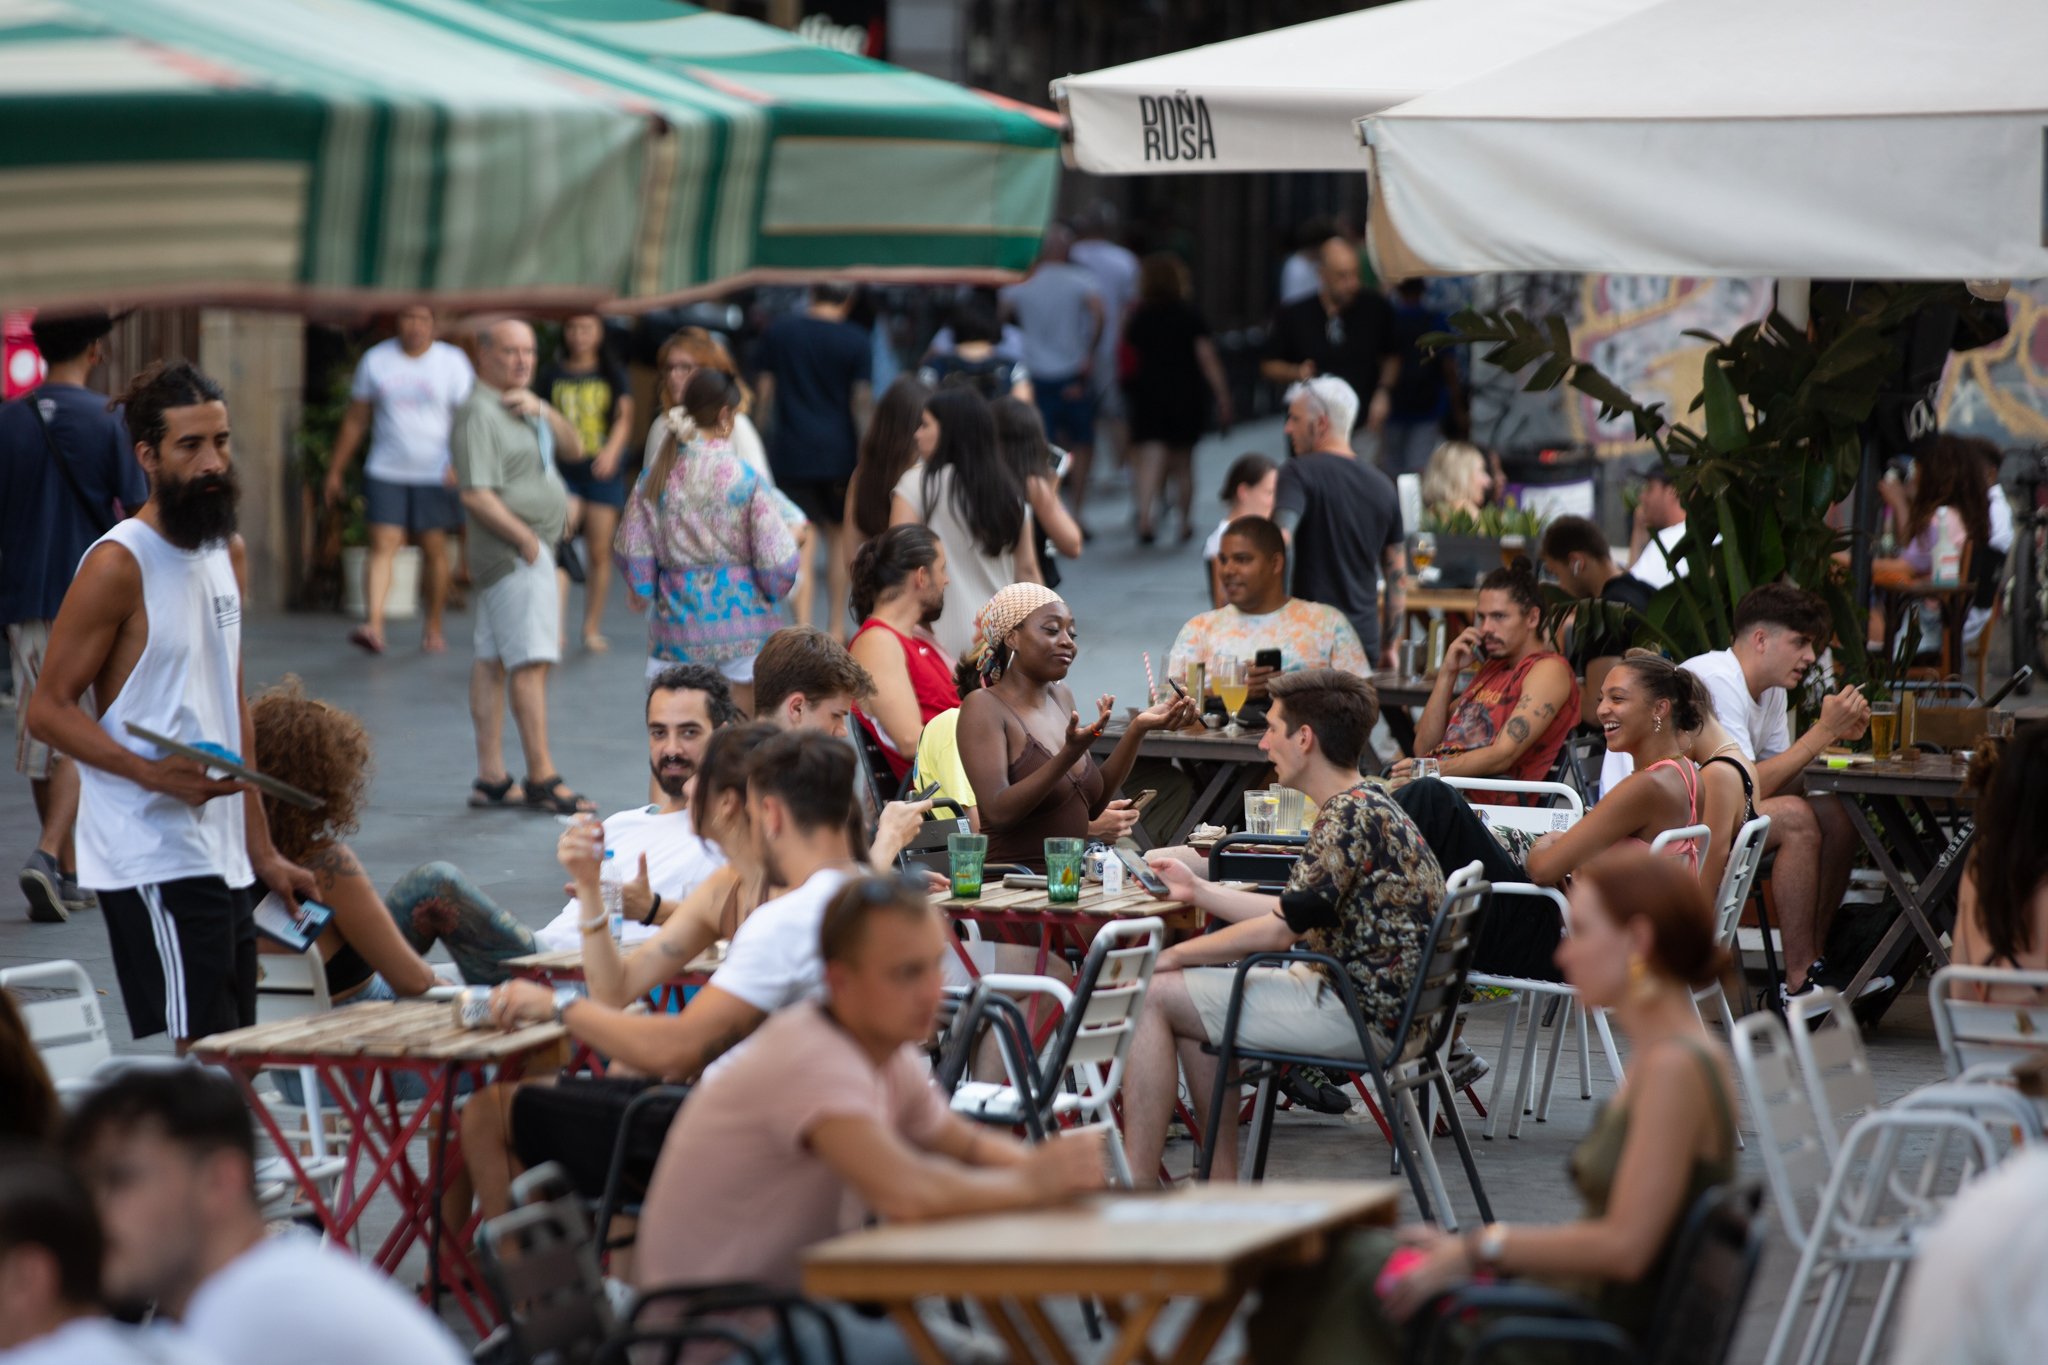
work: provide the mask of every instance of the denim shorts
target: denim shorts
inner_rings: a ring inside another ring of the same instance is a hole
[[[1046,439],[1050,444],[1064,448],[1092,447],[1098,402],[1090,381],[1079,378],[1043,378],[1033,375],[1034,398],[1045,428]],[[1067,389],[1077,386],[1081,391],[1079,396],[1068,396]]]
[[[586,460],[571,464],[558,461],[557,466],[569,494],[586,502],[622,510],[626,502],[626,479],[622,469],[607,479],[598,479],[593,475],[595,460]]]
[[[463,525],[463,512],[458,489],[441,484],[421,485],[395,483],[365,475],[363,483],[365,502],[365,519],[368,524],[401,528],[409,534],[437,531],[455,531]]]

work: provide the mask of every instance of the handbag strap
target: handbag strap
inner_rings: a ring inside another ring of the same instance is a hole
[[[57,444],[40,407],[42,389],[39,387],[26,396],[27,405],[34,415],[51,458],[61,473],[66,484],[97,535],[103,535],[112,528],[114,521],[98,508],[82,487],[70,463]]]

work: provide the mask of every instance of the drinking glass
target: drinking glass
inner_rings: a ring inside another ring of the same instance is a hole
[[[948,835],[948,856],[951,894],[956,898],[967,899],[978,898],[982,890],[984,865],[988,840],[986,835],[961,833]]]
[[[1277,800],[1277,811],[1274,833],[1284,835],[1301,834],[1306,824],[1306,797],[1301,791],[1276,785],[1269,792]]]
[[[1223,703],[1230,722],[1225,730],[1225,734],[1236,735],[1243,733],[1237,718],[1247,699],[1249,683],[1247,666],[1244,658],[1226,657],[1215,662],[1211,669],[1211,685]]]
[[[1414,538],[1411,554],[1411,562],[1419,579],[1425,578],[1434,561],[1436,548],[1435,536],[1428,532],[1418,532]]]
[[[1278,808],[1279,804],[1277,797],[1270,791],[1247,791],[1244,796],[1246,832],[1257,835],[1271,835],[1277,833]]]
[[[2009,711],[1993,709],[1987,713],[1986,719],[1985,738],[1991,740],[2004,741],[2013,738],[2015,731],[2015,714]]]
[[[1416,756],[1413,765],[1412,774],[1415,779],[1441,778],[1441,760],[1434,756]]]
[[[1498,544],[1503,568],[1512,568],[1516,558],[1523,556],[1526,551],[1526,539],[1520,534],[1502,536]]]
[[[1049,838],[1044,841],[1047,876],[1048,900],[1054,904],[1073,904],[1078,902],[1082,878],[1085,843],[1080,838]]]
[[[1869,728],[1872,758],[1880,761],[1891,758],[1896,750],[1898,735],[1899,709],[1896,703],[1886,703],[1872,704],[1870,711]]]

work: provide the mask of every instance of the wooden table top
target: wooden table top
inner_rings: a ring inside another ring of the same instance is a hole
[[[1407,610],[1411,612],[1437,610],[1454,613],[1472,614],[1477,610],[1477,588],[1409,588],[1405,597]]]
[[[1221,730],[1155,731],[1141,737],[1139,753],[1148,757],[1262,765],[1269,761],[1259,746],[1264,734],[1263,728],[1249,729],[1236,736],[1226,735]],[[1091,744],[1091,752],[1105,757],[1115,749],[1125,733],[1123,728],[1106,731]]]
[[[581,977],[583,973],[582,949],[576,948],[525,955],[504,960],[503,965],[517,972]],[[693,959],[673,974],[678,977],[708,975],[722,965],[725,955],[714,948]],[[622,955],[630,955],[631,949],[626,949]]]
[[[870,1228],[834,1238],[811,1248],[804,1258],[804,1292],[822,1297],[898,1301],[914,1297],[998,1292],[1020,1296],[1145,1293],[1212,1297],[1242,1286],[1246,1272],[1276,1260],[1303,1262],[1321,1254],[1328,1233],[1347,1226],[1393,1223],[1403,1185],[1382,1181],[1193,1184],[1167,1192],[1111,1192],[1056,1208]]]
[[[1808,791],[1966,799],[1964,784],[1968,764],[1953,754],[1936,755],[1922,754],[1912,757],[1897,757],[1881,761],[1859,761],[1837,768],[1820,761],[1803,770]]]
[[[1140,918],[1154,914],[1171,922],[1194,915],[1192,907],[1158,899],[1128,880],[1125,890],[1113,896],[1105,895],[1100,883],[1084,882],[1078,903],[1053,905],[1045,888],[1009,888],[998,882],[985,885],[979,898],[946,898],[938,903],[949,914],[989,912],[1012,914],[1080,915],[1099,918]]]
[[[557,1023],[535,1024],[508,1033],[492,1028],[469,1031],[456,1023],[452,1003],[445,1001],[377,1001],[355,1004],[329,1011],[212,1035],[193,1044],[191,1051],[207,1059],[249,1057],[302,1059],[314,1063],[386,1058],[485,1063],[509,1060],[561,1041],[567,1031]]]

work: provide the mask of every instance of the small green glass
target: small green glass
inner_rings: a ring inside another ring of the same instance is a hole
[[[1078,902],[1081,886],[1085,847],[1084,840],[1077,838],[1049,838],[1044,841],[1047,875],[1048,900],[1053,904],[1074,904]]]
[[[988,841],[986,835],[956,833],[948,836],[948,852],[951,895],[956,898],[967,899],[978,898],[982,890],[984,865]]]

